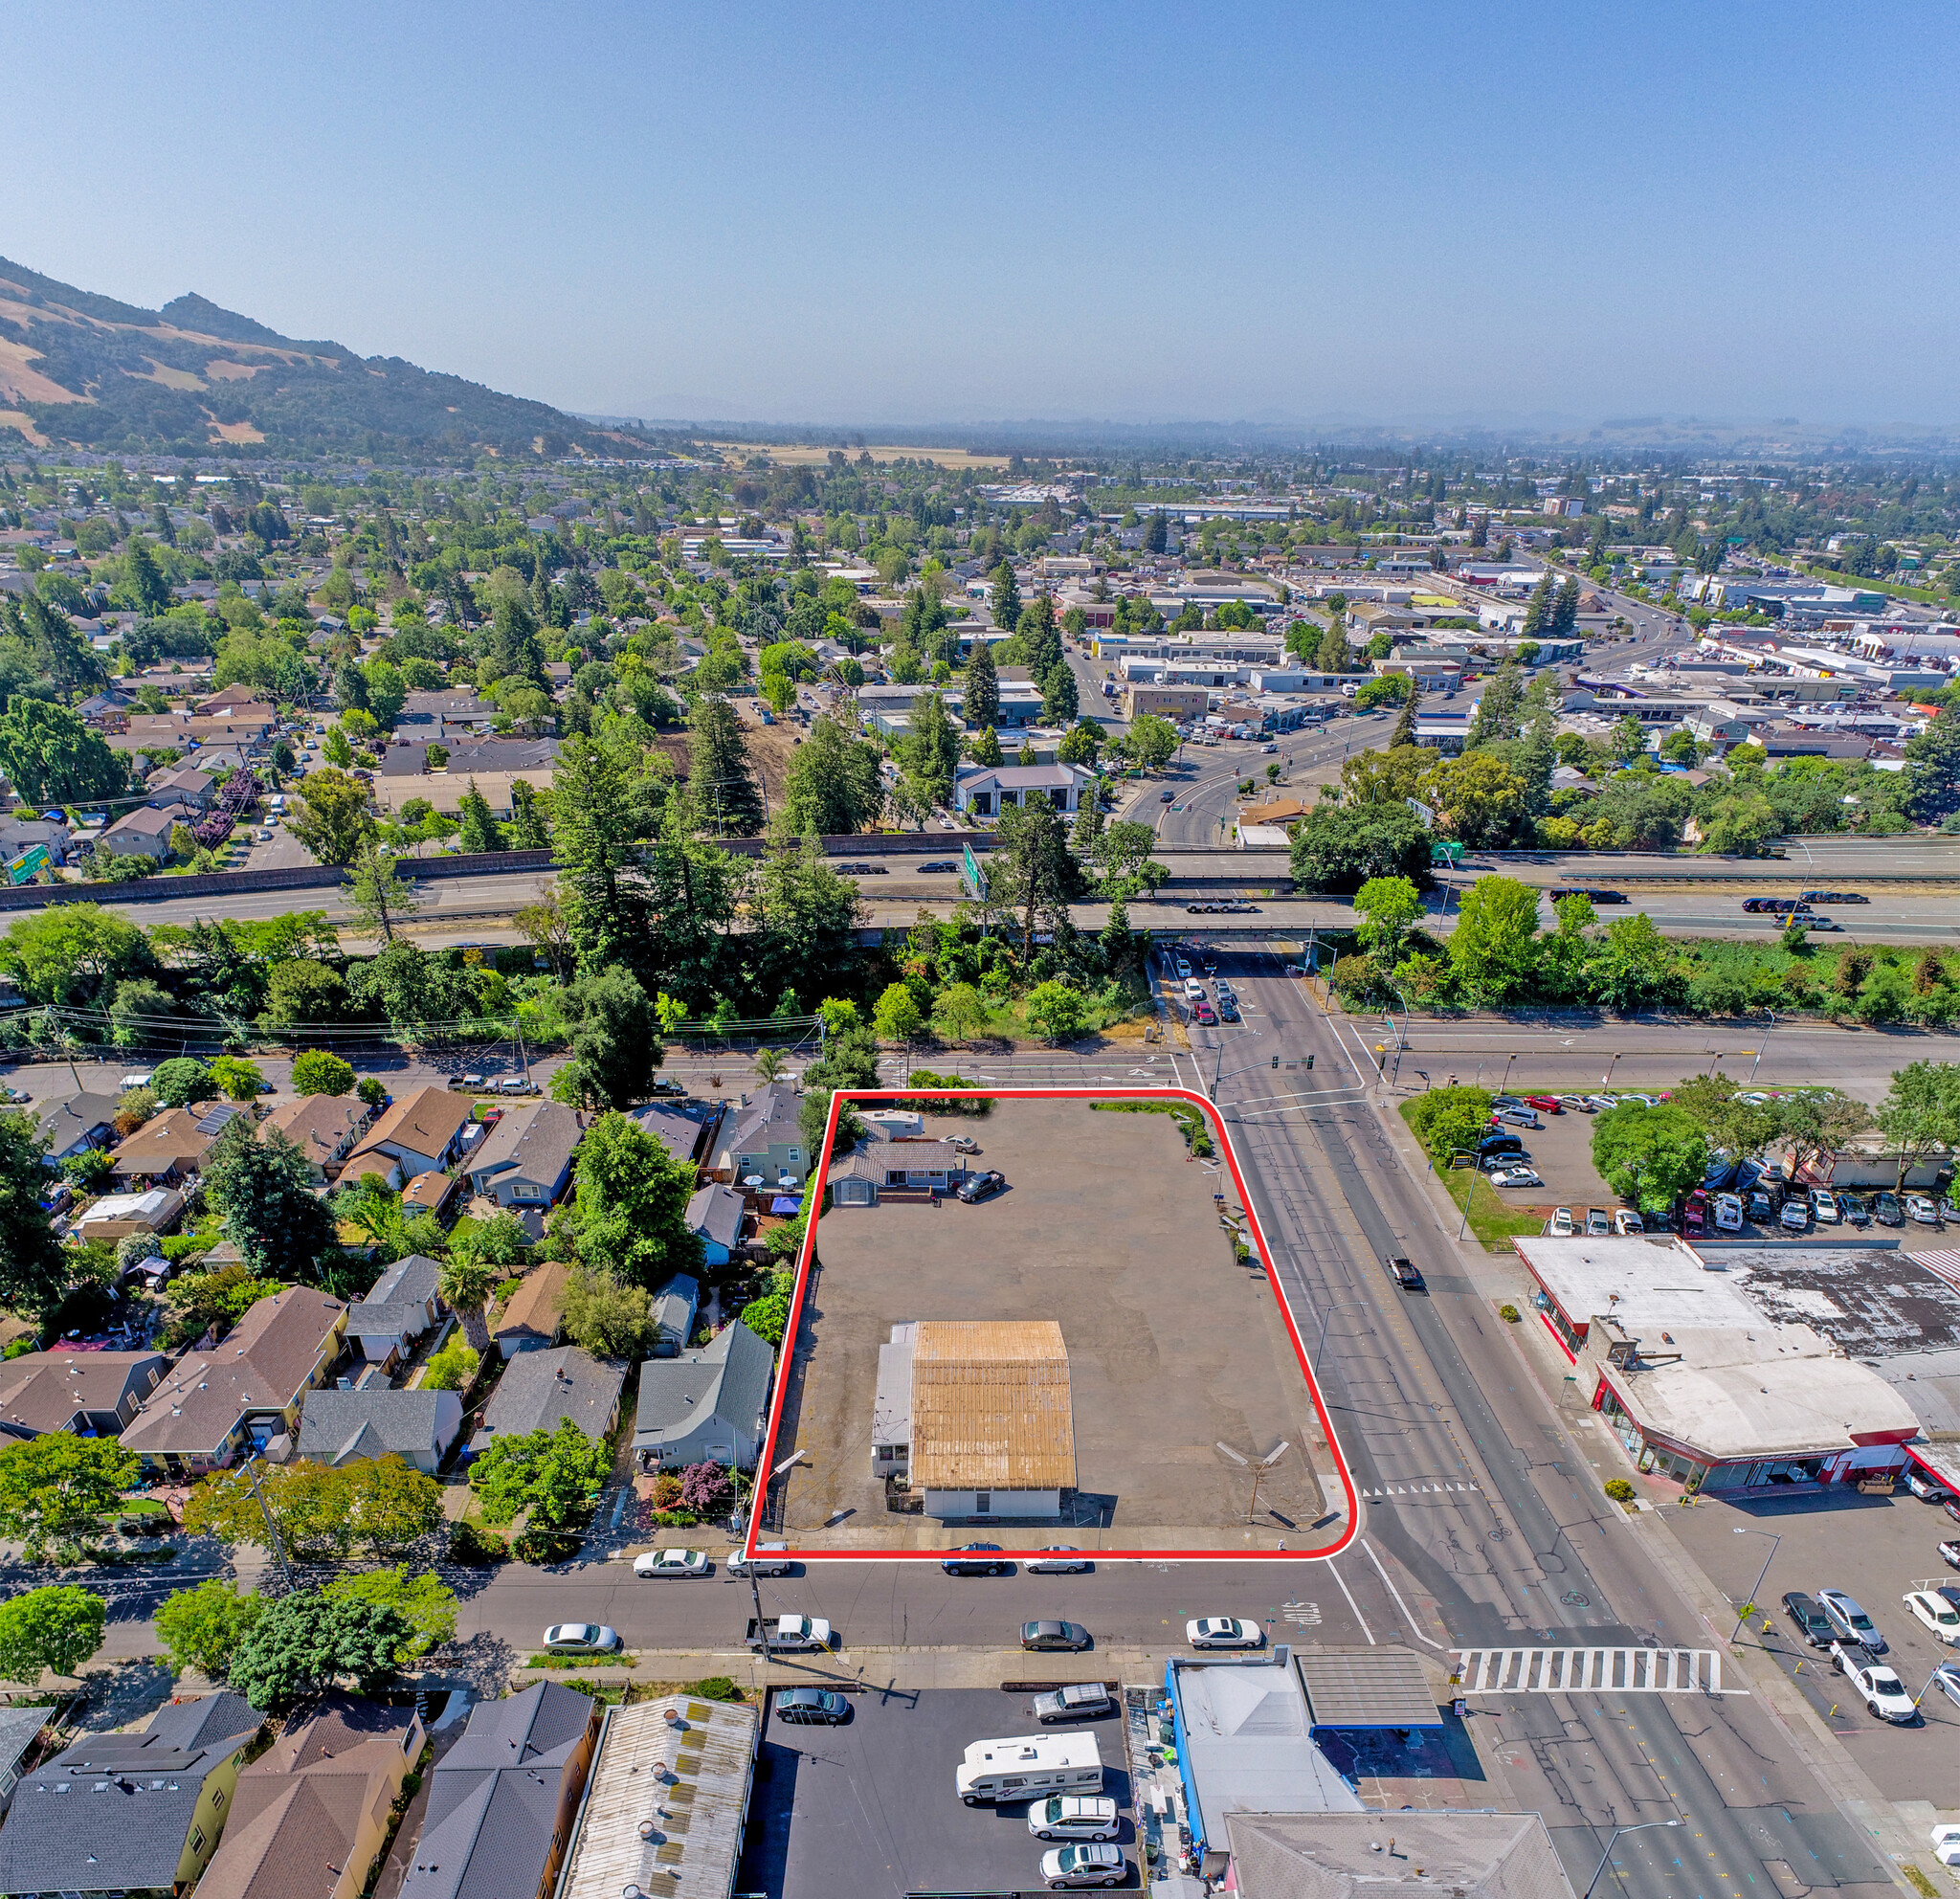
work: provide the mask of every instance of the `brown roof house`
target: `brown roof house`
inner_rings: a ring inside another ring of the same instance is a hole
[[[394,1189],[421,1173],[444,1170],[460,1151],[462,1129],[473,1120],[473,1101],[468,1094],[429,1085],[402,1098],[382,1113],[343,1165],[343,1176],[357,1181],[368,1173],[378,1173]]]
[[[157,1352],[31,1352],[0,1363],[0,1431],[20,1440],[63,1430],[80,1436],[116,1437],[136,1417],[140,1404],[168,1369],[169,1358]]]
[[[248,1443],[262,1450],[275,1436],[294,1433],[303,1395],[322,1384],[340,1355],[348,1314],[344,1303],[313,1288],[291,1286],[257,1301],[215,1350],[188,1353],[146,1399],[138,1418],[120,1434],[123,1448],[140,1454],[147,1470],[176,1476],[226,1467]]]
[[[309,1163],[316,1178],[323,1183],[333,1178],[373,1116],[369,1107],[358,1096],[309,1095],[275,1106],[260,1126],[258,1138],[265,1142],[273,1129],[283,1134],[299,1148]]]
[[[115,1148],[112,1153],[113,1174],[120,1181],[174,1181],[197,1173],[205,1155],[225,1128],[248,1108],[230,1102],[214,1101],[170,1109],[155,1116]]]
[[[423,1725],[415,1709],[334,1697],[321,1704],[308,1718],[290,1723],[267,1752],[239,1773],[224,1840],[197,1886],[203,1899],[359,1899],[373,1862],[385,1843],[391,1807],[424,1742]]]
[[[558,1343],[562,1332],[566,1288],[572,1269],[566,1262],[547,1262],[530,1271],[498,1312],[492,1334],[501,1355],[508,1359],[517,1353],[550,1348]]]

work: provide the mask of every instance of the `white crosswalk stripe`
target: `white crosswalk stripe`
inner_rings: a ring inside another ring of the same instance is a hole
[[[1721,1650],[1625,1647],[1467,1648],[1452,1651],[1458,1658],[1455,1691],[1461,1695],[1515,1693],[1666,1693],[1748,1694],[1748,1689],[1723,1687]]]
[[[1480,1487],[1474,1483],[1437,1483],[1433,1484],[1412,1484],[1375,1487],[1362,1487],[1360,1493],[1363,1497],[1377,1501],[1386,1501],[1394,1497],[1445,1494],[1455,1492],[1476,1492]]]

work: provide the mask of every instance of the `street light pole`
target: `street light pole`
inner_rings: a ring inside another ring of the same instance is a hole
[[[1769,1568],[1773,1559],[1781,1540],[1780,1535],[1758,1530],[1738,1526],[1733,1530],[1736,1534],[1771,1535],[1772,1546],[1763,1565],[1756,1583],[1748,1597],[1740,1607],[1737,1622],[1729,1640],[1734,1642],[1754,1608]]]
[[[1328,1307],[1324,1313],[1322,1324],[1314,1353],[1310,1361],[1310,1370],[1317,1372],[1319,1358],[1323,1350],[1330,1320],[1335,1311],[1347,1309],[1368,1310],[1367,1307],[1359,1302],[1340,1302]]]
[[[1606,1867],[1617,1840],[1624,1834],[1655,1827],[1679,1827],[1682,1822],[1678,1819],[1661,1821],[1616,1827],[1610,1838],[1599,1865],[1579,1899],[1591,1899],[1592,1894]]]

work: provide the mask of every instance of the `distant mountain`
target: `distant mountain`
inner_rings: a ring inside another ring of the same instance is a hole
[[[511,455],[565,455],[573,445],[600,455],[641,455],[656,445],[637,432],[595,425],[541,402],[512,396],[395,358],[367,358],[332,341],[295,341],[193,292],[153,312],[77,288],[0,257],[0,443],[12,437],[101,450],[208,454],[220,443],[264,444],[266,454],[424,454],[442,458],[486,450]]]

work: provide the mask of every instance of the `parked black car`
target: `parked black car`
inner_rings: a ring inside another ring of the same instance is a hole
[[[967,1179],[956,1191],[956,1196],[960,1201],[970,1204],[975,1203],[1003,1189],[1007,1184],[1004,1174],[997,1170],[989,1170]]]
[[[1013,1565],[997,1544],[977,1543],[965,1546],[942,1560],[943,1573],[953,1575],[1006,1575],[1013,1573]]]

